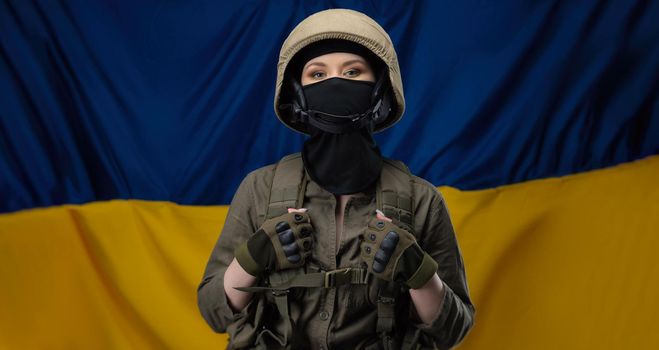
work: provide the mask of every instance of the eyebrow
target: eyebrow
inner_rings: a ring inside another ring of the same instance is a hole
[[[342,64],[344,67],[354,63],[359,63],[366,64],[366,62],[364,60],[360,59],[354,59],[347,61]],[[319,66],[326,67],[326,64],[325,64],[321,62],[313,62],[306,66],[305,70],[312,66],[316,65]]]
[[[305,69],[315,65],[320,66],[326,67],[325,66],[327,65],[321,62],[314,62],[312,63],[308,65],[307,65]]]
[[[355,63],[359,63],[366,64],[366,62],[364,60],[360,59],[352,59],[354,60],[350,60],[343,63],[343,66],[346,66]]]

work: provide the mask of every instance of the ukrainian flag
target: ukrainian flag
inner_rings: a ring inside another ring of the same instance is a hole
[[[172,1],[154,3],[22,0],[0,2],[0,349],[196,349],[225,347],[227,336],[213,333],[201,317],[196,304],[196,289],[238,184],[248,172],[301,149],[303,139],[279,123],[271,110],[279,46],[294,25],[311,13],[330,7],[354,8],[376,19],[391,35],[399,55],[408,108],[401,122],[376,137],[385,156],[405,161],[416,174],[436,184],[445,196],[464,258],[471,296],[476,308],[476,324],[459,349],[658,349],[659,339],[655,321],[659,310],[659,49],[658,1],[543,2],[375,2],[334,1],[329,5],[315,3]]]

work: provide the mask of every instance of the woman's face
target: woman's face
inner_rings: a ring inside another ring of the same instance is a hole
[[[303,86],[319,82],[326,79],[337,77],[353,80],[358,80],[375,82],[374,74],[371,67],[362,56],[350,53],[342,52],[335,52],[316,57],[308,61],[305,65],[302,71],[302,75],[300,81]]]

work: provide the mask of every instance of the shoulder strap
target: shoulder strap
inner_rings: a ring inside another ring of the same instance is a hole
[[[300,208],[303,204],[304,195],[306,190],[306,185],[308,181],[306,177],[300,151],[286,156],[279,160],[275,166],[273,178],[270,188],[270,192],[266,211],[265,220],[285,214],[288,208]],[[281,319],[284,324],[284,335],[282,340],[278,340],[282,346],[287,345],[292,336],[292,321],[290,317],[289,310],[288,289],[274,290],[267,288],[274,295],[277,308]],[[251,287],[252,291],[261,291],[266,287]]]
[[[283,157],[275,166],[275,170],[270,190],[269,200],[266,215],[266,219],[277,217],[287,212],[287,208],[298,208],[302,206],[307,182],[300,151]]]
[[[384,158],[383,167],[380,179],[377,184],[376,197],[377,207],[388,217],[393,219],[395,224],[399,225],[414,234],[414,203],[412,183],[412,175],[407,166],[401,161]]]
[[[376,203],[378,208],[397,225],[414,234],[414,213],[415,215],[412,175],[407,166],[401,161],[384,158],[383,167],[376,191]],[[397,348],[393,335],[395,326],[395,309],[397,292],[390,284],[384,284],[379,287],[377,303],[377,320],[376,329],[379,335],[381,344],[385,349]]]

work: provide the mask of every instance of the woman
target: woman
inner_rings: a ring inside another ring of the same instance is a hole
[[[233,199],[223,230],[211,256],[198,291],[199,307],[206,321],[217,332],[229,331],[231,348],[350,349],[450,348],[462,340],[473,324],[474,308],[470,301],[462,259],[443,198],[432,184],[410,173],[404,163],[383,157],[372,135],[392,125],[401,118],[404,108],[402,85],[395,51],[388,35],[374,20],[353,10],[333,9],[316,13],[298,24],[283,44],[280,56],[275,98],[275,110],[279,119],[292,129],[309,135],[301,153],[289,155],[278,162],[253,171],[242,181]]]

